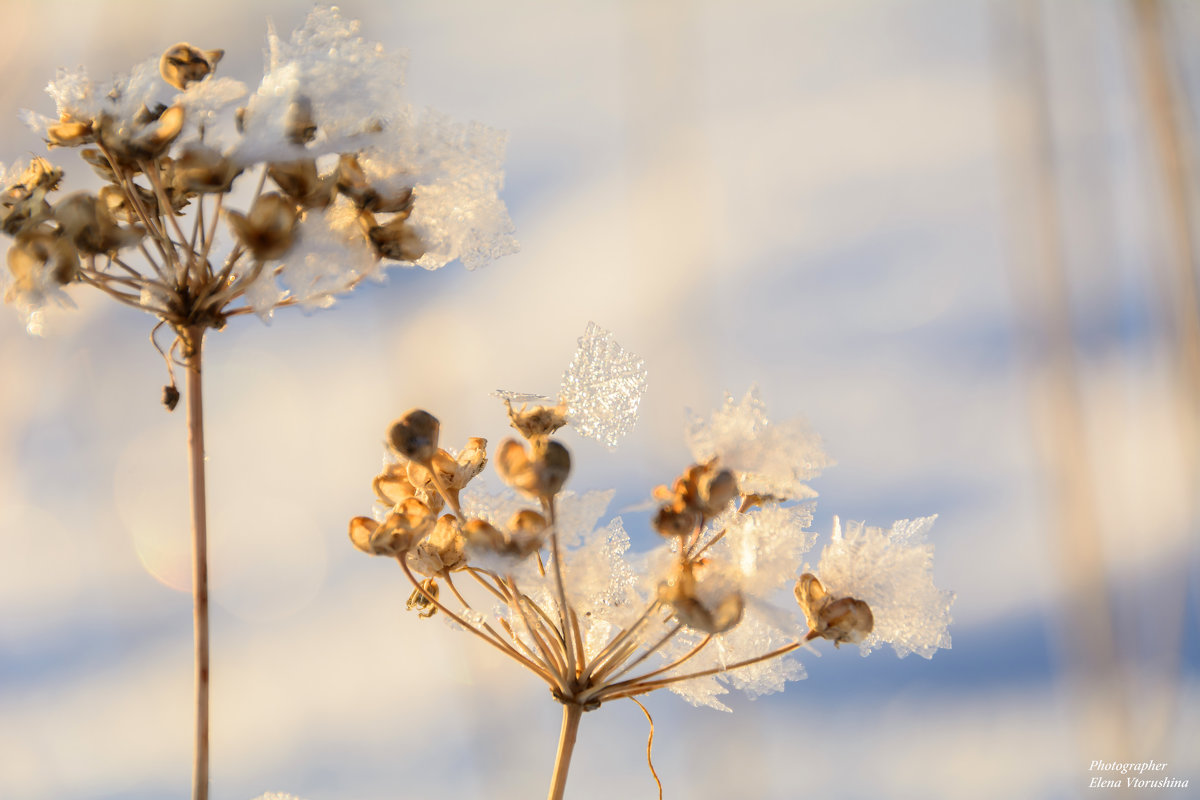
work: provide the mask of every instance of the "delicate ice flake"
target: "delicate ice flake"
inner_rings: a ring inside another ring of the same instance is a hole
[[[610,449],[614,449],[619,440],[631,430],[636,421],[641,399],[646,390],[646,370],[642,359],[622,348],[609,332],[590,321],[584,335],[579,340],[579,347],[562,378],[560,400],[567,405],[571,424],[583,435],[598,440]]]
[[[83,66],[72,69],[59,68],[54,80],[50,81],[46,87],[46,93],[55,101],[58,116],[81,120],[91,119],[101,111],[101,97]]]
[[[874,619],[873,632],[859,645],[864,655],[886,642],[902,657],[913,652],[929,659],[938,648],[948,649],[952,645],[948,629],[954,593],[938,589],[933,583],[932,570],[933,547],[925,538],[936,517],[897,521],[889,532],[850,521],[844,529],[835,517],[832,542],[824,548],[817,570],[818,577],[832,596],[848,596],[864,601],[870,606]]]
[[[593,533],[600,519],[615,495],[615,490],[595,490],[581,494],[567,491],[560,494],[557,513],[557,526],[560,545],[567,548],[576,547]]]
[[[741,491],[784,499],[801,499],[815,496],[815,492],[803,482],[816,476],[831,463],[823,451],[819,437],[798,419],[774,425],[768,421],[757,387],[752,386],[740,403],[735,403],[731,395],[727,395],[724,404],[707,421],[693,414],[687,426],[686,435],[694,459],[701,464],[715,457],[719,458],[721,465],[736,472]]]
[[[731,713],[733,710],[716,698],[729,693],[728,689],[724,686],[713,676],[698,678],[679,682],[668,685],[669,689],[695,707],[707,707],[712,709]]]
[[[503,186],[503,167],[507,134],[476,122],[460,123],[432,109],[409,109],[381,134],[374,144],[365,149],[359,162],[373,185],[381,192],[395,194],[411,187],[415,201],[409,221],[426,250],[416,264],[427,269],[437,269],[457,257],[470,270],[520,249],[512,235],[514,227],[498,194]]]
[[[284,256],[280,277],[289,294],[307,307],[329,307],[334,301],[334,295],[348,290],[379,267],[367,247],[360,240],[349,238],[330,226],[327,214],[312,211],[297,227],[298,240]]]
[[[590,619],[611,621],[623,624],[632,622],[632,617],[640,608],[641,599],[635,589],[636,574],[624,557],[631,543],[620,518],[614,518],[606,528],[596,530],[580,548],[569,554],[565,561],[566,572],[569,577],[569,596],[572,603]]]
[[[555,401],[543,395],[502,390],[497,390],[492,393],[492,396],[511,403],[518,404],[532,403],[542,405],[552,405]]]
[[[812,522],[811,508],[806,505],[785,508],[776,504],[754,509],[745,514],[733,512],[716,520],[712,526],[716,529],[725,529],[725,535],[709,552],[734,569],[739,587],[746,594],[765,597],[794,579],[796,565],[800,563],[801,556],[810,549],[815,541],[816,533],[804,529]]]

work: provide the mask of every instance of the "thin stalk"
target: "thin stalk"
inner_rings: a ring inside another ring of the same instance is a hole
[[[578,731],[579,722],[583,712],[583,707],[575,703],[563,703],[563,720],[550,790],[548,796],[548,800],[562,800],[564,793],[568,771]]]
[[[499,650],[543,677],[547,677],[544,670],[538,665],[530,661],[500,638],[492,638],[497,635],[493,631],[491,635],[468,622],[443,604],[434,596],[426,590],[416,578],[407,564],[404,555],[396,559],[412,585],[423,597],[459,625]]]
[[[585,684],[594,672],[602,667],[609,656],[628,640],[633,634],[658,607],[660,601],[655,599],[629,628],[621,630],[596,656],[587,667],[581,677],[581,683]]]
[[[803,646],[807,640],[801,640],[756,657],[725,666],[643,683],[635,683],[624,688],[614,684],[596,695],[594,699],[605,702],[624,697],[631,697],[649,692],[681,681],[704,677],[745,667],[784,655]],[[617,690],[609,693],[613,689]]]
[[[677,623],[674,627],[667,632],[659,641],[644,652],[635,660],[627,665],[614,675],[612,680],[618,679],[629,672],[635,667],[644,661],[666,644],[683,628],[683,623]]]
[[[562,571],[562,562],[557,533],[556,509],[554,499],[550,497],[544,503],[549,516],[551,553],[554,571],[554,584],[558,602],[562,637],[566,661],[567,678],[574,681],[578,676],[575,660],[575,654],[570,642],[572,638],[570,608],[567,601]]]
[[[183,332],[186,362],[186,405],[192,525],[192,542],[194,641],[194,685],[195,731],[193,761],[193,800],[207,800],[209,784],[209,690],[210,686],[206,494],[202,391],[202,349],[204,330],[202,326],[191,326]]]

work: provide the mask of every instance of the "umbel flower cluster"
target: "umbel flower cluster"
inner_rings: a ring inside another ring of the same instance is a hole
[[[458,452],[441,447],[438,420],[425,410],[411,410],[391,425],[386,436],[390,459],[373,483],[378,513],[352,519],[348,531],[355,548],[396,560],[413,589],[408,607],[427,617],[438,613],[539,676],[564,706],[564,739],[573,739],[580,714],[609,701],[669,688],[693,703],[725,710],[718,697],[732,687],[757,695],[779,690],[805,673],[791,654],[816,638],[858,646],[864,654],[888,642],[900,657],[912,652],[928,657],[949,645],[951,594],[933,586],[931,545],[924,540],[934,518],[897,522],[888,530],[838,523],[815,568],[801,561],[817,538],[809,531],[815,494],[806,483],[828,464],[818,438],[799,422],[772,424],[753,388],[739,403],[730,398],[711,417],[691,419],[686,434],[694,461],[670,482],[654,489],[655,509],[650,521],[663,546],[635,558],[620,516],[599,525],[613,492],[566,492],[573,457],[554,434],[568,424],[611,446],[632,425],[646,383],[641,361],[622,349],[608,333],[591,324],[565,374],[558,400],[501,392],[516,438],[505,439],[490,455],[497,473],[512,491],[498,496],[475,491],[472,483],[488,462],[487,441],[472,437]],[[562,743],[550,798],[560,797],[567,772]]]
[[[86,285],[158,319],[150,337],[164,357],[170,378],[162,399],[170,410],[181,400],[173,365],[183,366],[192,528],[192,585],[195,646],[193,800],[207,800],[209,785],[209,657],[207,525],[202,365],[205,335],[234,317],[253,313],[268,320],[275,309],[287,306],[323,307],[391,264],[435,269],[457,258],[469,269],[516,250],[511,223],[500,199],[505,136],[478,124],[461,124],[404,102],[404,59],[358,36],[358,23],[344,20],[335,8],[317,8],[288,39],[269,33],[265,73],[255,87],[219,73],[225,52],[180,42],[109,81],[96,81],[83,69],[61,70],[46,89],[57,107],[53,117],[26,111],[25,120],[51,149],[74,148],[92,175],[77,191],[63,194],[64,171],[42,156],[0,171],[0,229],[11,241],[0,277],[4,298],[24,315],[29,332],[41,333],[47,306],[72,304],[68,291]],[[154,336],[164,324],[175,334],[170,346],[161,348]]]
[[[457,257],[470,268],[515,250],[511,223],[498,196],[505,136],[478,124],[458,124],[433,111],[411,107],[402,96],[404,60],[357,36],[357,23],[342,19],[335,8],[317,8],[289,39],[269,35],[266,69],[256,89],[219,73],[224,51],[179,43],[108,82],[93,80],[84,69],[62,70],[46,89],[58,108],[53,118],[25,111],[25,121],[53,148],[73,148],[101,183],[100,188],[58,195],[64,172],[42,157],[0,171],[0,229],[11,238],[4,300],[18,307],[34,331],[42,326],[42,310],[50,303],[68,304],[67,287],[89,284],[121,302],[149,311],[182,335],[188,328],[221,328],[230,317],[253,312],[267,318],[275,308],[288,305],[323,306],[391,263],[436,268]]]

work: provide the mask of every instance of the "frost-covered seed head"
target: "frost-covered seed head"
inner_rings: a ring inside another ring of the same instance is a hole
[[[420,237],[408,222],[406,215],[398,215],[390,221],[381,225],[371,225],[367,232],[368,238],[378,256],[385,259],[404,262],[416,262],[427,252]]]
[[[5,300],[10,302],[21,292],[36,292],[44,288],[63,286],[78,278],[79,262],[76,250],[61,232],[43,227],[21,233],[7,252],[7,264],[14,279]]]
[[[193,83],[202,80],[214,71],[216,65],[224,55],[224,50],[201,50],[186,43],[179,43],[167,49],[161,57],[159,65],[160,74],[166,82],[178,89],[183,90]]]
[[[795,597],[803,612],[810,629],[809,639],[820,637],[831,640],[838,646],[842,643],[860,644],[873,628],[875,619],[867,602],[848,597],[832,598],[817,577],[810,573],[805,573],[799,579],[794,590]]]
[[[333,201],[335,185],[332,174],[324,177],[320,176],[314,159],[303,159],[292,162],[269,164],[267,175],[276,183],[284,194],[305,208],[325,208]]]
[[[61,200],[54,208],[54,218],[59,224],[63,233],[81,253],[94,254],[107,254],[135,244],[146,234],[143,228],[121,228],[105,204],[95,195],[84,192],[77,192]]]
[[[677,564],[667,579],[658,586],[658,599],[671,606],[680,622],[689,627],[711,635],[729,631],[741,621],[744,611],[744,599],[736,589],[728,586],[719,577],[708,570],[690,563]],[[701,576],[696,575],[697,570],[702,572]]]
[[[849,521],[845,526],[835,517],[833,535],[823,550],[815,572],[831,594],[857,598],[869,604],[873,617],[873,629],[860,645],[864,655],[886,642],[902,657],[913,652],[929,659],[937,649],[951,647],[948,629],[954,594],[940,589],[933,582],[933,545],[924,540],[934,521],[933,517],[895,522],[888,531]]]
[[[654,528],[659,534],[668,537],[682,537],[690,535],[703,523],[703,517],[700,512],[686,503],[681,497],[674,501],[660,506],[651,521]]]
[[[100,142],[131,172],[141,171],[139,162],[151,160],[163,155],[182,131],[185,115],[184,109],[177,105],[160,111],[143,109],[144,113],[132,119],[121,119],[106,113],[101,115],[96,125]]]
[[[171,163],[172,175],[171,185],[179,191],[187,194],[206,193],[224,193],[228,191],[233,181],[243,171],[231,160],[214,148],[198,144],[192,144],[185,147],[178,157]]]

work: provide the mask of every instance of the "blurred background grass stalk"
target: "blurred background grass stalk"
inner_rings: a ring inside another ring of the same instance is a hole
[[[1108,197],[1083,197],[1062,186],[1050,76],[1045,57],[1047,21],[1041,0],[1024,0],[1018,5],[997,4],[997,30],[1003,44],[999,74],[1013,84],[999,115],[1010,154],[1009,205],[1013,236],[1010,264],[1014,294],[1025,321],[1021,324],[1032,407],[1050,514],[1047,529],[1055,534],[1065,591],[1058,612],[1058,650],[1076,707],[1079,742],[1082,752],[1110,754],[1119,760],[1165,750],[1178,708],[1180,658],[1187,600],[1187,552],[1180,553],[1165,579],[1157,581],[1149,602],[1131,616],[1113,612],[1124,596],[1120,566],[1106,557],[1101,535],[1100,495],[1122,488],[1097,485],[1098,466],[1086,416],[1080,361],[1065,252],[1062,206],[1080,203],[1103,206]],[[1151,158],[1158,181],[1145,189],[1159,213],[1159,248],[1146,256],[1152,263],[1172,371],[1173,412],[1187,495],[1188,540],[1194,541],[1200,485],[1200,322],[1196,273],[1192,163],[1184,142],[1194,142],[1183,108],[1186,95],[1175,88],[1174,62],[1161,0],[1128,1],[1128,44],[1134,55]],[[1109,232],[1098,227],[1090,232],[1102,238]]]

